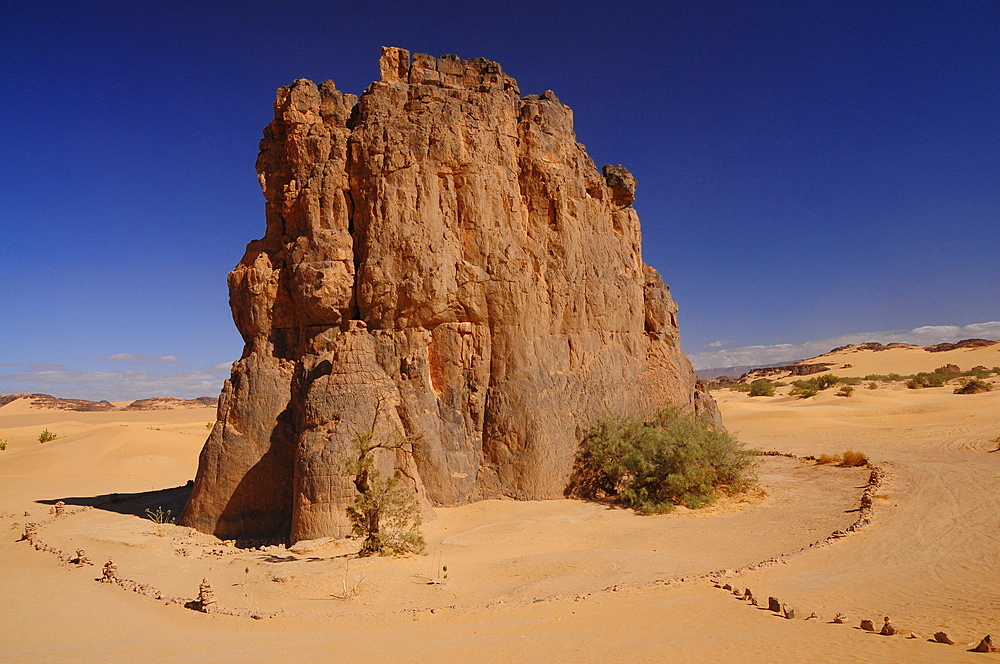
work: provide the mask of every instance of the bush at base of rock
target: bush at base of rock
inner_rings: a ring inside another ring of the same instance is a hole
[[[578,453],[570,488],[567,492],[572,496],[587,498],[615,497],[621,504],[647,514],[665,512],[678,505],[696,508],[711,503],[719,492],[736,493],[747,490],[755,481],[752,475],[753,456],[732,435],[715,429],[706,421],[672,406],[661,410],[648,422],[623,417],[600,420],[585,436]]]

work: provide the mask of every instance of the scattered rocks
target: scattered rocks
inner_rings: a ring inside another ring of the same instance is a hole
[[[884,619],[884,623],[881,629],[880,634],[890,636],[897,634],[897,629],[890,621],[890,619],[887,615]]]
[[[992,653],[997,652],[997,648],[992,639],[991,635],[986,635],[975,648],[972,649],[973,652]]]
[[[949,645],[955,645],[955,642],[949,637],[947,633],[943,631],[939,631],[934,634],[933,640],[939,643],[943,643]]]
[[[875,631],[874,625],[872,621],[867,619],[862,619],[860,623],[860,629],[871,632]]]

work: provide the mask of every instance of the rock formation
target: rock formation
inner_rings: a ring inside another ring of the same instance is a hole
[[[302,79],[278,90],[274,118],[265,130],[256,167],[266,200],[266,235],[251,243],[229,278],[232,312],[246,346],[219,398],[218,421],[203,450],[194,487],[180,522],[224,538],[302,540],[350,533],[345,511],[356,490],[341,468],[357,434],[371,430],[380,440],[415,440],[400,450],[385,451],[377,462],[382,473],[399,472],[427,505],[454,505],[488,497],[553,498],[563,496],[581,435],[601,416],[618,413],[644,417],[667,403],[681,404],[720,423],[713,399],[697,387],[695,375],[679,346],[676,305],[657,272],[642,262],[634,177],[622,166],[596,167],[574,135],[572,113],[551,91],[521,98],[516,82],[493,61],[421,55],[386,47],[380,60],[381,77],[359,97]]]

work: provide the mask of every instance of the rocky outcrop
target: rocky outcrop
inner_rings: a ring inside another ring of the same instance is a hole
[[[232,312],[246,346],[220,396],[218,421],[201,455],[198,473],[181,523],[227,538],[289,537],[293,541],[349,533],[345,510],[356,490],[341,468],[356,435],[373,429],[376,439],[415,441],[376,459],[382,472],[401,472],[410,488],[430,505],[454,505],[488,497],[559,498],[568,482],[580,436],[599,417],[617,412],[644,417],[666,403],[680,403],[720,423],[713,399],[701,388],[678,343],[677,307],[657,272],[642,262],[634,177],[620,165],[598,170],[574,135],[572,111],[551,92],[521,98],[516,82],[492,61],[445,56],[437,58],[387,47],[380,60],[381,77],[359,97],[301,79],[277,92],[275,118],[264,131],[257,167],[266,202],[267,229],[263,238],[252,242],[229,278]]]

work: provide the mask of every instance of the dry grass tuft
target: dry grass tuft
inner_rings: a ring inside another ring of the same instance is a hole
[[[839,464],[842,460],[841,456],[837,455],[831,455],[823,454],[818,457],[816,463],[823,465],[837,463]]]
[[[864,453],[857,451],[844,451],[840,465],[842,467],[853,467],[864,466],[869,463],[869,459]]]

